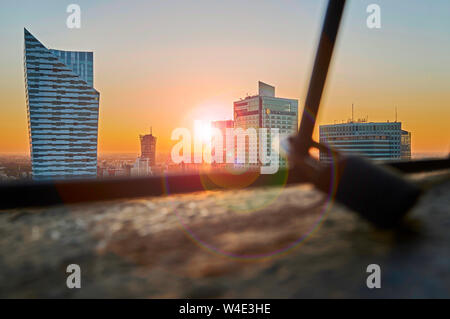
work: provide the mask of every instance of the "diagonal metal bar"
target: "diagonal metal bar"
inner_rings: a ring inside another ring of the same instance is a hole
[[[312,136],[326,79],[336,40],[346,0],[329,0],[327,9],[323,26],[321,33],[308,91],[299,128],[299,133],[297,137],[294,141],[295,155],[300,156],[307,156],[309,149],[312,145]]]

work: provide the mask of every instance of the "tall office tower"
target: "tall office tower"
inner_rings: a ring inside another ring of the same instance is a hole
[[[152,131],[151,129],[150,134],[144,135],[140,135],[141,149],[141,156],[140,158],[149,160],[148,163],[150,166],[154,166],[156,163],[156,143],[157,139],[156,137],[152,135]]]
[[[408,159],[408,147],[409,149],[409,159],[411,149],[410,145],[411,137],[410,133],[401,129],[401,122],[379,122],[375,123],[371,122],[357,122],[349,121],[348,123],[329,125],[321,125],[319,129],[320,138],[320,142],[329,146],[345,154],[357,154],[375,160],[397,160],[403,158]],[[326,152],[320,151],[320,160],[326,162],[331,162],[331,156]],[[404,141],[402,144],[402,137]]]
[[[267,128],[269,133],[271,128],[278,128],[280,135],[280,141],[297,132],[298,128],[298,100],[285,98],[275,97],[275,87],[269,85],[262,82],[258,82],[258,95],[253,96],[249,96],[239,101],[234,102],[234,127],[244,129],[253,128],[257,129],[262,128]],[[257,152],[259,159],[259,131],[257,143],[246,142],[245,148],[246,152]],[[285,156],[281,156],[276,159],[280,166],[287,166],[287,160]],[[270,133],[267,138],[267,150],[270,151],[272,144]],[[259,161],[256,164],[248,163],[248,157],[246,157],[246,166],[252,167],[262,165]]]
[[[220,130],[222,137],[223,156],[222,163],[226,165],[226,129],[230,127],[230,129],[234,127],[234,123],[233,120],[225,120],[221,121],[212,121],[211,123],[211,127]]]
[[[48,49],[29,32],[24,28],[24,71],[26,87],[26,95],[30,148],[33,180],[56,179],[95,178],[97,174],[97,155],[99,92],[93,88],[93,53],[54,50]]]
[[[411,132],[410,132],[403,130],[401,132],[401,159],[404,160],[410,160],[411,158]]]

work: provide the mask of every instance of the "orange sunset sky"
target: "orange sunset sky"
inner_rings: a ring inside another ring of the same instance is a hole
[[[139,134],[147,133],[151,125],[158,139],[157,152],[166,154],[175,142],[170,140],[171,131],[177,127],[192,128],[194,120],[217,120],[232,119],[232,102],[249,94],[257,94],[257,80],[275,85],[277,96],[298,99],[300,112],[303,106],[326,1],[187,1],[78,1],[82,11],[82,29],[68,29],[65,25],[67,1],[9,1],[0,12],[0,120],[0,153],[29,153],[29,146],[23,72],[23,30],[24,26],[48,48],[71,50],[89,50],[94,52],[94,86],[100,92],[99,153],[139,153]],[[366,25],[366,6],[374,1],[351,1],[347,8],[319,116],[319,124],[338,123],[351,117],[351,104],[355,103],[355,118],[369,117],[369,121],[395,121],[395,106],[404,129],[412,131],[412,153],[448,154],[450,147],[450,8],[449,1],[378,1],[382,11],[382,29],[369,29]]]

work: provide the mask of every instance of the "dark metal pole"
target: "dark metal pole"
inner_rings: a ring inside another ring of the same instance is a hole
[[[312,137],[323,91],[345,4],[345,0],[329,0],[323,28],[321,34],[302,117],[298,137],[291,140],[292,145],[291,162],[299,168],[310,172],[311,182],[319,189],[325,192],[332,190],[335,200],[343,204],[374,224],[380,227],[393,227],[397,225],[417,200],[421,193],[421,189],[404,178],[398,171],[390,170],[358,157],[337,156],[332,163],[322,166],[310,157],[309,150],[313,145],[317,146]]]
[[[294,140],[295,156],[307,156],[309,148],[312,146],[312,136],[325,83],[338,31],[346,0],[329,0],[323,27],[320,35],[320,39],[314,64],[308,91],[300,124],[298,137]]]

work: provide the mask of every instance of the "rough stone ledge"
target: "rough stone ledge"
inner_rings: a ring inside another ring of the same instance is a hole
[[[89,298],[118,297],[133,298],[190,297],[266,298],[403,297],[450,297],[450,175],[448,171],[432,175],[419,175],[411,177],[429,189],[406,219],[404,227],[393,231],[377,230],[339,205],[327,203],[325,196],[308,185],[235,191],[205,192],[186,195],[118,201],[91,204],[5,211],[0,212],[0,297]],[[366,285],[366,266],[373,263],[381,265],[382,274],[382,289],[369,290]],[[82,274],[82,289],[68,289],[66,285],[66,266],[72,263],[80,264]],[[310,232],[300,244],[284,253],[272,254],[284,249]],[[322,219],[322,223],[312,231],[314,225]]]

